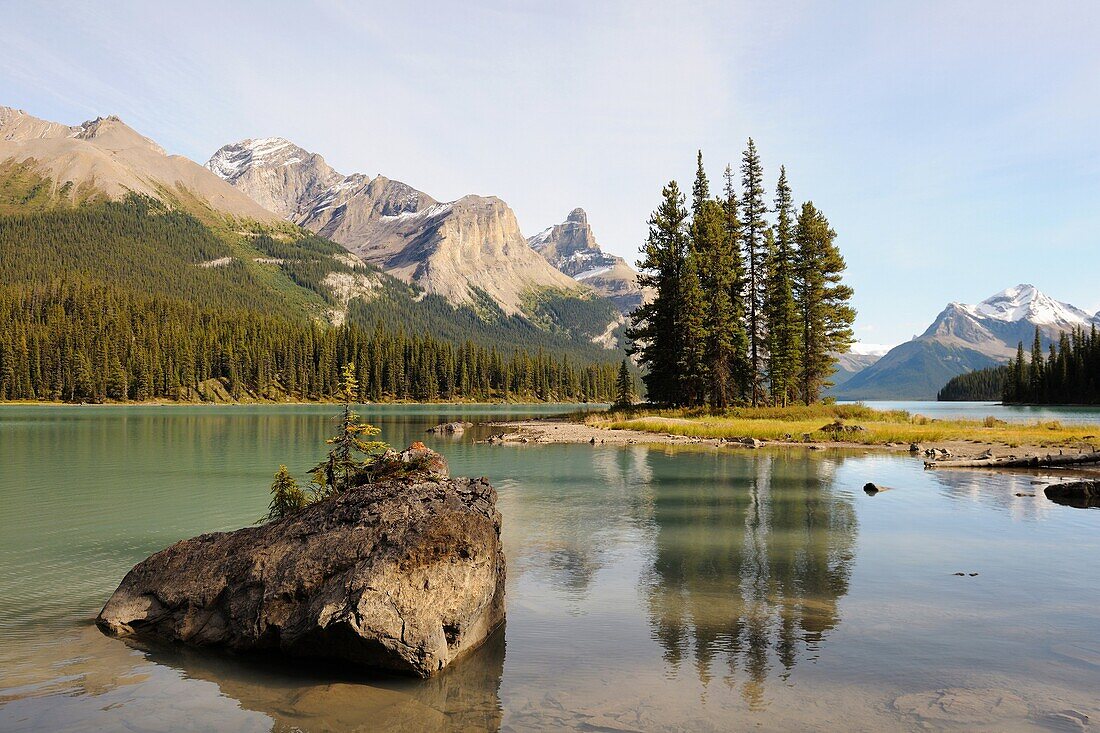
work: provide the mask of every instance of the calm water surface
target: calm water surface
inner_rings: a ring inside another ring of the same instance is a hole
[[[1029,476],[925,471],[917,459],[871,452],[575,446],[476,445],[483,428],[457,438],[424,435],[425,428],[449,419],[531,415],[536,409],[472,407],[368,407],[364,413],[393,445],[420,439],[447,455],[454,474],[487,475],[499,490],[509,568],[507,626],[483,648],[436,679],[422,682],[123,642],[102,636],[90,622],[130,566],[181,537],[249,524],[265,511],[271,474],[283,462],[301,477],[321,453],[320,440],[329,432],[332,407],[5,407],[0,416],[0,730],[258,731],[591,730],[1078,730],[1082,715],[1100,721],[1100,510],[1063,507],[1047,501]],[[860,489],[868,480],[896,488],[870,498]]]
[[[887,410],[898,409],[932,418],[945,419],[962,419],[981,420],[989,415],[1005,421],[1023,423],[1059,421],[1065,424],[1100,424],[1100,407],[1092,406],[1004,406],[995,402],[951,402],[929,401],[864,401],[863,404],[879,409]]]

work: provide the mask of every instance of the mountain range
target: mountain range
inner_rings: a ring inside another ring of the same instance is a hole
[[[205,166],[171,154],[112,115],[73,126],[43,120],[10,107],[0,107],[0,214],[75,211],[110,201],[123,202],[136,194],[188,216],[208,231],[200,238],[205,244],[176,252],[165,242],[162,263],[151,262],[145,277],[130,284],[150,291],[207,292],[210,281],[232,279],[236,302],[261,303],[280,313],[292,310],[336,325],[352,318],[365,326],[380,322],[461,342],[468,339],[505,349],[541,347],[571,353],[584,360],[614,358],[623,319],[616,305],[587,285],[558,270],[527,244],[511,209],[496,197],[468,196],[445,203],[396,180],[335,172],[322,158],[280,138],[248,140],[221,148]],[[110,214],[127,218],[127,226],[141,228],[140,217],[157,216],[157,207],[144,206]],[[83,252],[80,268],[99,266],[93,253]],[[29,261],[17,277],[29,276],[37,266]],[[59,251],[80,242],[60,242],[49,245]]]
[[[1100,324],[1100,313],[1092,314],[1072,305],[1055,300],[1031,285],[1021,284],[1002,291],[975,305],[951,302],[921,335],[892,349],[866,368],[840,378],[831,393],[839,399],[935,399],[938,390],[952,377],[971,371],[1005,363],[1016,354],[1017,346],[1022,341],[1029,350],[1038,327],[1044,347],[1062,333],[1078,328],[1089,329]]]
[[[561,267],[553,252],[547,253],[529,246],[510,207],[498,197],[470,195],[445,203],[407,184],[381,175],[343,174],[334,170],[321,155],[304,149],[281,137],[248,139],[221,147],[206,164],[215,174],[268,209],[305,228],[341,244],[354,253],[392,275],[459,304],[472,304],[487,296],[507,314],[530,314],[532,303],[549,291],[568,298],[591,299],[593,295],[610,297],[620,311],[629,307],[632,293],[639,293],[635,274],[621,260],[601,253],[584,216],[579,222],[570,220],[544,232],[562,232],[562,248],[581,249],[618,267],[619,281],[606,267],[602,278],[573,277],[579,273]],[[602,338],[623,320],[612,315],[598,327]],[[567,243],[566,231],[574,235]]]

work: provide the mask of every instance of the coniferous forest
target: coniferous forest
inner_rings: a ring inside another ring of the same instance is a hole
[[[1026,350],[1023,343],[1019,343],[1016,356],[1005,365],[979,370],[953,378],[939,391],[938,400],[1001,400],[1004,404],[1100,405],[1100,337],[1095,326],[1089,331],[1079,329],[1062,333],[1044,349],[1042,336],[1037,328],[1030,350]]]
[[[511,400],[612,401],[620,360],[580,337],[547,332],[500,313],[479,318],[471,308],[452,308],[435,296],[415,297],[406,285],[372,269],[353,269],[332,259],[344,249],[312,234],[289,240],[258,232],[247,239],[247,249],[185,212],[167,209],[154,200],[132,197],[125,201],[0,217],[0,400],[42,400],[86,402],[164,399],[229,401],[242,399],[323,400],[338,398],[340,366],[353,362],[366,400]],[[305,313],[338,305],[318,281],[329,271],[372,272],[381,284],[371,302],[352,301],[345,326],[326,326]],[[197,264],[232,257],[230,264],[208,267]],[[254,264],[251,255],[281,262],[277,265]],[[544,307],[556,307],[551,293]]]
[[[977,370],[953,377],[937,394],[937,401],[997,401],[1002,400],[1006,383],[1010,372],[1007,366],[999,366]]]
[[[781,168],[770,207],[765,190],[763,164],[751,138],[740,165],[740,191],[732,167],[726,166],[722,191],[713,193],[699,153],[689,209],[676,181],[671,181],[662,190],[661,201],[649,220],[649,232],[639,263],[641,285],[655,289],[656,297],[633,313],[630,335],[639,361],[648,371],[643,378],[651,402],[680,406],[781,405],[818,402],[833,370],[836,353],[850,349],[855,312],[850,303],[852,289],[841,281],[846,265],[835,241],[836,234],[823,213],[809,200],[796,209],[785,168]]]
[[[76,279],[40,286],[8,287],[0,290],[0,399],[86,401],[117,400],[251,398],[320,400],[338,398],[340,366],[355,362],[363,397],[370,400],[438,400],[465,399],[610,401],[614,396],[618,369],[614,363],[575,365],[567,357],[521,351],[506,353],[470,342],[455,344],[430,337],[349,325],[333,327],[245,310],[209,310],[178,299],[140,294],[110,285]],[[222,380],[222,386],[208,384],[208,380]]]
[[[1023,343],[1019,343],[1016,357],[1010,361],[1002,398],[1005,403],[1022,404],[1100,404],[1100,337],[1094,325],[1089,332],[1079,328],[1069,333],[1062,332],[1056,342],[1052,340],[1045,356],[1040,334],[1037,328],[1029,357],[1025,351]]]

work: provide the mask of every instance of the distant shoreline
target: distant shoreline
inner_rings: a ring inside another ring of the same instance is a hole
[[[969,420],[935,420],[899,412],[884,412],[865,407],[857,411],[819,406],[812,408],[742,408],[718,415],[677,410],[620,412],[554,416],[535,419],[487,421],[488,425],[504,430],[495,436],[495,442],[548,444],[569,443],[611,444],[692,445],[737,449],[776,448],[876,450],[925,456],[932,448],[940,452],[936,457],[977,458],[987,454],[998,458],[1056,452],[1069,454],[1094,452],[1100,443],[1100,424],[1063,425],[1057,421],[1026,424]],[[833,409],[837,413],[831,425],[828,416]]]

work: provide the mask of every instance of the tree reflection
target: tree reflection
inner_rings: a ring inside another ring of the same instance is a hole
[[[751,707],[762,707],[765,681],[777,661],[785,679],[801,657],[815,654],[826,633],[839,624],[838,599],[847,592],[857,528],[855,513],[850,497],[833,492],[830,482],[836,460],[819,456],[754,454],[750,457],[723,455],[682,460],[678,473],[669,465],[660,472],[670,476],[653,486],[653,518],[657,528],[655,557],[645,590],[652,630],[669,664],[676,669],[689,656],[704,684],[720,669],[731,686],[743,675],[742,693]]]

